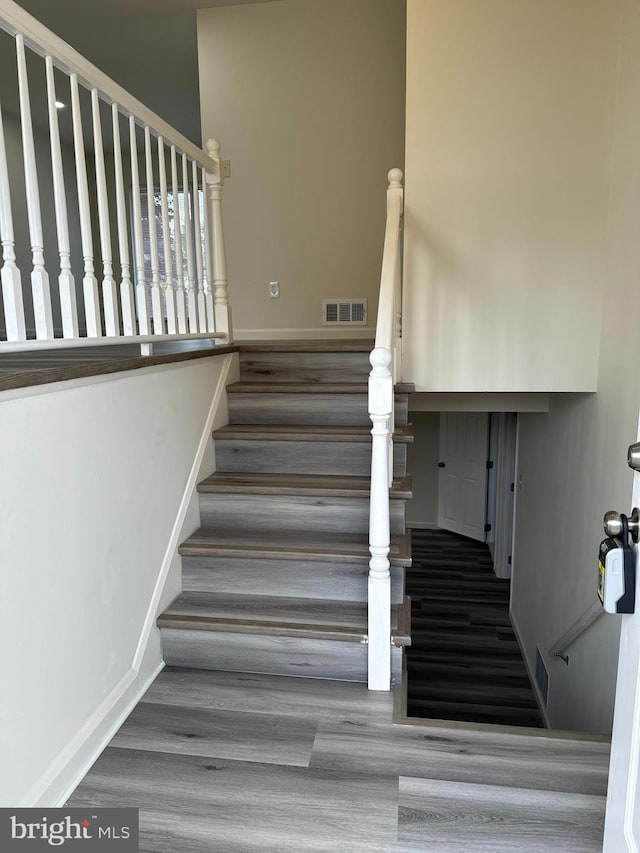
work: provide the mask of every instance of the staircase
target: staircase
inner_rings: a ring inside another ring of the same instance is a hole
[[[367,404],[370,341],[309,342],[244,344],[240,352],[240,381],[227,387],[230,424],[214,433],[216,472],[198,484],[201,528],[182,544],[183,592],[159,618],[165,663],[183,667],[367,682],[367,615],[369,492],[371,441]],[[405,529],[405,503],[411,496],[411,482],[406,473],[406,445],[412,439],[407,423],[409,385],[395,387],[394,482],[390,493],[392,614],[391,645],[393,683],[401,682],[403,648],[409,644],[410,604],[404,593],[404,570],[410,563],[410,547]]]

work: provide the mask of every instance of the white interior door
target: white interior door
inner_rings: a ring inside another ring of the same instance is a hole
[[[440,424],[440,450],[439,473],[438,527],[484,542],[485,536],[488,436],[488,413],[441,413]]]
[[[606,812],[603,853],[637,853],[640,849],[640,590],[636,581],[636,613],[622,616],[613,729]],[[634,475],[632,499],[632,506],[640,506],[640,475],[637,471]],[[639,549],[636,544],[636,557],[640,561]],[[629,507],[619,510],[629,513]],[[640,442],[640,429],[637,437]]]

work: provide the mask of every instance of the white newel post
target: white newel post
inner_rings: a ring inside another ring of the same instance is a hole
[[[15,241],[10,194],[8,168],[1,107],[0,108],[0,240],[2,247],[2,254],[3,264],[0,271],[3,299],[7,340],[12,341],[21,341],[26,340],[26,332],[21,277],[20,271],[16,264]]]
[[[371,555],[368,584],[368,687],[372,690],[389,690],[391,682],[391,597],[389,552],[390,548],[389,491],[388,466],[389,438],[393,405],[393,378],[390,370],[392,357],[390,351],[381,347],[373,350],[370,356],[372,368],[369,379],[369,413],[372,423],[372,451],[369,541]]]
[[[217,332],[225,334],[227,343],[232,342],[232,333],[227,281],[226,259],[222,215],[222,189],[224,181],[222,174],[222,164],[220,156],[220,144],[218,140],[210,139],[206,143],[206,149],[210,157],[216,165],[215,173],[209,173],[207,178],[209,189],[210,216],[212,232],[213,276],[215,328]]]

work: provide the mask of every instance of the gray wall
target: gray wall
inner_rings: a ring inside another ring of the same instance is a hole
[[[413,487],[413,500],[409,502],[407,509],[407,527],[437,526],[438,510],[438,474],[440,414],[436,412],[410,412],[410,420],[413,426],[414,442],[408,447],[408,473],[412,475]]]

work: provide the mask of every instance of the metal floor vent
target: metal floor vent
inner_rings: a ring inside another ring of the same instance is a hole
[[[338,324],[365,325],[367,321],[367,300],[339,299],[341,300],[323,300],[323,324],[331,325]]]
[[[536,681],[542,697],[544,701],[545,707],[548,707],[549,677],[548,671],[542,658],[539,648],[536,646]]]

